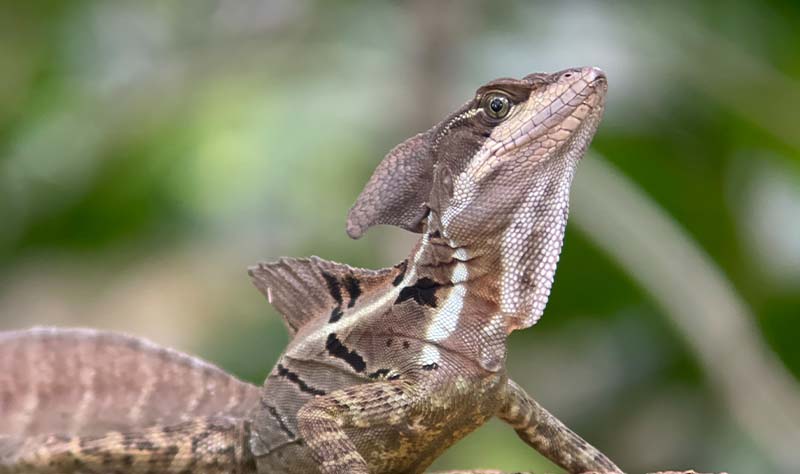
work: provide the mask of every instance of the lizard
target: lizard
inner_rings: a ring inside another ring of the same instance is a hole
[[[494,80],[480,87],[469,101],[429,130],[413,136],[390,151],[376,169],[348,213],[346,233],[355,240],[376,224],[392,225],[421,235],[406,259],[391,268],[367,270],[317,258],[284,258],[249,268],[252,281],[282,316],[291,340],[261,387],[245,383],[206,362],[134,337],[94,330],[46,328],[0,333],[0,473],[183,473],[360,474],[421,473],[447,448],[494,416],[506,421],[524,442],[570,473],[622,472],[611,460],[564,425],[509,378],[505,368],[507,337],[514,331],[533,326],[543,314],[553,281],[566,227],[571,180],[601,120],[607,88],[607,77],[599,68],[587,67]]]

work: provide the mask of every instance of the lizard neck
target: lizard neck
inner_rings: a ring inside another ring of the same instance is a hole
[[[506,340],[509,332],[505,316],[501,313],[498,299],[500,256],[498,252],[486,252],[480,246],[459,246],[442,235],[441,231],[428,228],[407,260],[407,277],[398,299],[407,297],[414,298],[419,305],[424,306],[428,316],[422,339],[457,352],[473,360],[486,370],[496,372],[504,367],[506,352]]]
[[[423,338],[469,356],[487,370],[500,370],[505,360],[506,338],[511,331],[532,326],[542,314],[550,292],[563,240],[568,211],[568,195],[574,167],[565,160],[553,160],[539,169],[552,178],[554,185],[531,190],[521,201],[509,203],[514,210],[494,220],[495,225],[483,227],[480,232],[455,232],[453,226],[443,226],[440,212],[430,212],[422,237],[407,261],[408,270],[397,301],[412,298],[424,308],[428,317]]]
[[[524,194],[506,196],[501,185],[494,190],[497,199],[504,202],[503,212],[488,213],[483,207],[473,206],[469,195],[452,201],[440,212],[431,211],[427,225],[432,243],[435,236],[465,263],[468,274],[466,280],[470,291],[497,306],[496,313],[502,314],[504,329],[508,332],[534,325],[542,315],[550,293],[564,238],[569,208],[569,191],[579,156],[574,149],[566,149],[561,155],[546,160],[535,169],[541,178],[533,182]],[[447,263],[447,250],[440,247],[430,252],[432,261]],[[451,281],[458,281],[457,272],[452,272]]]

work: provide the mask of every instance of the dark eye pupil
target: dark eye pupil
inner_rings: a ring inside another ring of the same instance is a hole
[[[493,112],[498,113],[502,111],[505,105],[505,103],[501,98],[497,97],[494,97],[490,102],[490,107]]]

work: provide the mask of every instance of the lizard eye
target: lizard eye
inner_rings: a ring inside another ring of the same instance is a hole
[[[498,119],[503,119],[508,115],[511,103],[507,95],[500,92],[493,92],[484,96],[483,105],[483,109],[491,118]]]

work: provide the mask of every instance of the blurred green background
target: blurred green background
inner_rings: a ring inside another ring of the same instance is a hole
[[[606,116],[575,184],[571,219],[552,297],[542,321],[510,339],[509,371],[515,379],[568,424],[633,473],[674,467],[737,473],[800,473],[800,42],[800,4],[794,1],[670,2],[328,2],[304,0],[136,1],[3,1],[0,8],[0,330],[41,325],[88,326],[127,331],[201,356],[260,384],[287,340],[279,318],[249,282],[245,268],[256,261],[312,254],[365,267],[387,267],[405,257],[415,237],[397,229],[377,229],[358,242],[344,235],[345,213],[383,154],[409,135],[428,128],[490,79],[593,64],[607,70],[610,85]],[[434,467],[556,470],[500,423],[492,422],[448,451]]]

